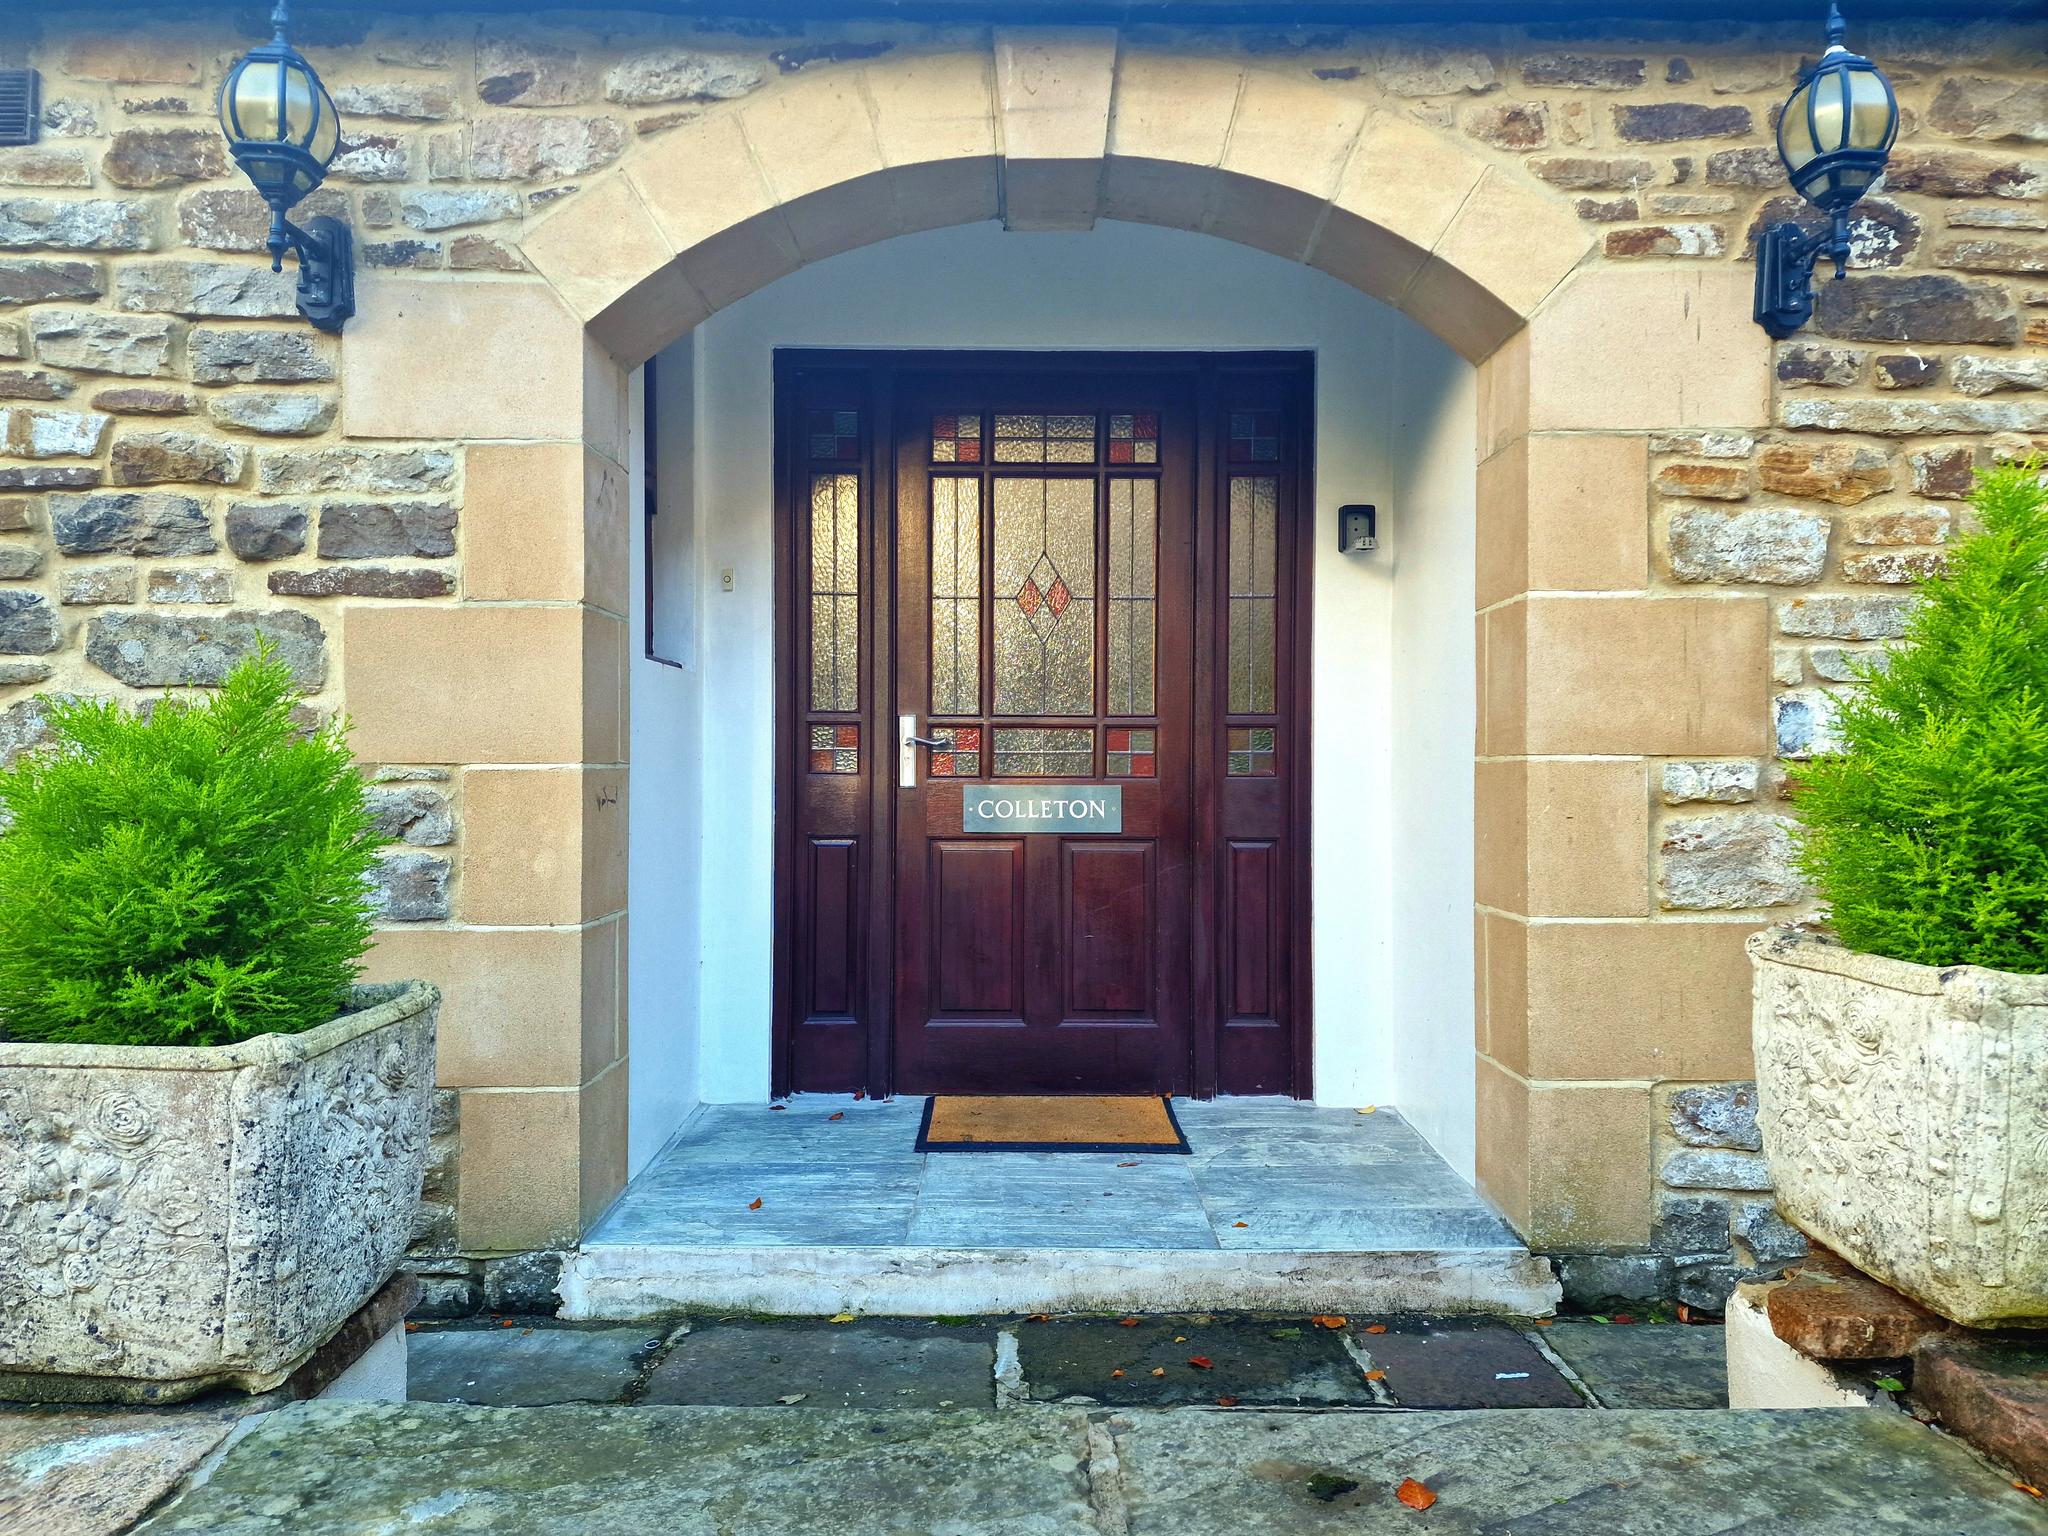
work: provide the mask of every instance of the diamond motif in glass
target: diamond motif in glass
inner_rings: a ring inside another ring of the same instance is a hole
[[[808,456],[813,460],[844,462],[857,460],[859,456],[859,413],[854,410],[814,410],[807,413]]]
[[[1280,456],[1279,447],[1280,418],[1278,411],[1234,410],[1229,413],[1228,459],[1234,463],[1277,462]]]
[[[1129,414],[1111,414],[1108,419],[1108,461],[1113,464],[1154,464],[1158,462],[1159,419],[1157,413],[1133,413]]]
[[[1275,772],[1275,728],[1268,726],[1256,727],[1232,727],[1227,730],[1227,773],[1231,776],[1272,776]]]
[[[1016,463],[1094,463],[1096,456],[1096,421],[1093,415],[1057,414],[1052,415],[997,413],[994,423],[994,461]]]
[[[1115,778],[1150,778],[1155,776],[1155,756],[1156,732],[1152,729],[1110,727],[1106,733],[1107,776]]]
[[[981,418],[978,413],[934,416],[932,424],[932,460],[941,463],[977,463],[982,461]]]
[[[812,773],[855,774],[859,772],[859,743],[860,727],[856,724],[813,724],[810,729],[809,767]]]
[[[932,727],[931,738],[945,744],[931,751],[928,761],[928,772],[931,777],[979,777],[981,769],[982,729],[978,726],[942,727]]]
[[[1095,486],[1090,480],[1001,477],[993,481],[995,704],[998,713],[1029,716],[1091,714],[1094,709],[1095,623]]]
[[[996,727],[993,732],[995,774],[1023,777],[1089,777],[1094,767],[1094,732],[1092,728]]]

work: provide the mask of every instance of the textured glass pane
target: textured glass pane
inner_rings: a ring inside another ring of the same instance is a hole
[[[1275,772],[1275,731],[1273,727],[1230,728],[1227,733],[1227,773],[1232,776],[1272,776]]]
[[[1267,476],[1239,476],[1230,481],[1228,574],[1229,584],[1226,703],[1230,713],[1270,713],[1274,708],[1276,685],[1277,479]]]
[[[981,417],[977,414],[935,415],[932,426],[932,457],[935,462],[956,463],[973,463],[982,461]]]
[[[858,585],[859,529],[858,478],[852,474],[828,473],[813,475],[810,531],[812,600],[811,647],[811,707],[818,710],[851,711],[858,708]]]
[[[1108,419],[1108,461],[1113,464],[1129,463],[1148,464],[1158,463],[1158,415],[1154,413],[1134,413],[1130,414],[1112,414]]]
[[[1089,728],[998,728],[994,730],[994,770],[997,775],[1036,777],[1087,777],[1093,775],[1093,730]]]
[[[1118,478],[1108,483],[1109,561],[1108,714],[1151,714],[1154,707],[1156,612],[1156,481]]]
[[[1106,772],[1109,777],[1151,778],[1156,775],[1156,731],[1152,729],[1109,728],[1106,734]]]
[[[995,417],[994,461],[1015,463],[1034,462],[1091,463],[1095,460],[1095,418],[1091,415],[1048,415],[1001,413]]]
[[[859,458],[859,413],[852,410],[814,410],[807,413],[806,426],[807,452],[811,458],[823,460],[852,461]]]
[[[930,736],[943,745],[931,750],[928,760],[928,772],[931,777],[978,777],[981,770],[982,731],[980,727],[933,727]]]
[[[1279,460],[1279,412],[1243,410],[1229,413],[1228,459],[1234,463],[1257,462],[1271,462]]]
[[[932,714],[972,714],[980,710],[980,486],[977,480],[934,477],[931,482],[932,502],[931,572],[932,584]]]
[[[1095,491],[1092,481],[1005,477],[994,481],[994,569],[995,711],[1006,714],[1065,715],[1094,712],[1094,646]]]
[[[817,773],[854,774],[859,771],[859,726],[852,724],[815,724],[810,727],[808,756],[810,770]]]

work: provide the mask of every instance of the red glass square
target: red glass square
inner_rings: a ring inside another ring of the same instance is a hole
[[[957,418],[953,416],[935,416],[933,420],[933,437],[941,439],[951,439],[957,436]]]
[[[935,776],[952,776],[955,772],[955,755],[950,752],[939,752],[933,754],[931,761],[931,773]]]
[[[1131,732],[1129,728],[1110,728],[1107,732],[1107,750],[1113,752],[1129,750]]]
[[[981,744],[981,730],[978,726],[971,728],[959,728],[953,731],[952,736],[955,748],[960,751],[979,751]]]
[[[835,745],[842,747],[858,747],[860,734],[858,725],[841,725],[836,727],[834,735]]]
[[[956,445],[957,462],[979,462],[981,458],[981,444],[978,438],[964,438],[959,440]]]
[[[1134,436],[1140,439],[1155,439],[1158,435],[1158,416],[1154,413],[1140,413],[1135,418]]]
[[[1154,777],[1154,754],[1146,753],[1136,753],[1131,758],[1131,775],[1135,777]]]
[[[834,753],[829,750],[818,750],[810,753],[810,765],[811,771],[828,773],[833,771],[834,765]]]
[[[1114,463],[1128,463],[1135,462],[1135,443],[1125,440],[1114,440],[1109,445],[1109,462]]]

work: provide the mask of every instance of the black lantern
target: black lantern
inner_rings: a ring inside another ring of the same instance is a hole
[[[1823,256],[1834,261],[1837,280],[1845,275],[1850,252],[1848,209],[1879,185],[1898,128],[1900,111],[1890,81],[1870,60],[1848,51],[1844,42],[1846,27],[1837,5],[1830,3],[1826,49],[1819,62],[1804,72],[1779,117],[1777,147],[1794,189],[1829,218],[1827,229],[1810,235],[1790,221],[1773,225],[1758,241],[1754,318],[1772,337],[1781,339],[1795,333],[1810,319],[1814,304],[1812,270]]]
[[[315,217],[303,229],[286,218],[288,211],[319,186],[340,146],[339,115],[315,70],[286,40],[287,0],[278,0],[270,18],[275,32],[270,42],[254,48],[233,66],[222,84],[217,113],[234,159],[271,208],[271,228],[266,244],[278,272],[287,249],[296,252],[300,269],[297,297],[300,312],[319,329],[337,333],[354,312],[352,237],[345,223],[328,216]]]

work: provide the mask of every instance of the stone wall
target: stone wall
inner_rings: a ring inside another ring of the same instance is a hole
[[[1827,746],[1834,696],[1905,617],[1908,582],[1939,567],[1975,467],[2048,444],[2048,29],[1901,23],[1857,33],[1897,81],[1907,117],[1887,189],[1858,218],[1852,280],[1826,286],[1816,324],[1776,350],[1768,420],[1727,420],[1637,437],[1552,437],[1494,455],[1480,476],[1522,474],[1530,506],[1553,503],[1517,578],[1540,594],[1545,537],[1622,571],[1603,587],[1761,606],[1771,616],[1770,680],[1756,683],[1754,754],[1650,756],[1546,776],[1541,757],[1513,758],[1524,843],[1546,837],[1596,915],[1636,918],[1662,934],[1661,1026],[1686,1042],[1607,1073],[1633,1095],[1591,1140],[1580,1198],[1538,1224],[1557,1245],[1696,1253],[1702,1222],[1755,1226],[1748,1204],[1687,1213],[1709,1152],[1738,1159],[1745,1149],[1673,1142],[1673,1096],[1747,1074],[1745,931],[1809,906],[1789,862],[1780,762]],[[261,630],[284,647],[317,709],[361,708],[362,681],[340,675],[349,616],[525,597],[513,568],[473,544],[479,511],[518,501],[539,459],[351,424],[392,404],[344,397],[343,348],[294,317],[291,271],[273,276],[260,256],[264,209],[224,156],[210,112],[220,76],[249,40],[220,25],[16,13],[0,20],[0,62],[43,72],[43,142],[0,155],[0,753],[38,739],[41,689],[143,699],[177,683],[212,683]],[[1126,31],[1115,46],[1165,80],[1184,59],[1188,102],[1231,67],[1230,143],[1289,146],[1374,122],[1450,140],[1545,215],[1490,237],[1588,253],[1581,271],[1743,274],[1757,229],[1796,212],[1769,144],[1771,117],[1813,41],[1807,30],[1686,30],[1621,41],[1482,28],[1405,32]],[[988,52],[986,33],[900,28],[698,30],[678,18],[459,18],[431,24],[312,17],[300,36],[345,114],[345,150],[305,212],[343,214],[357,230],[368,324],[380,273],[509,293],[531,287],[537,223],[588,185],[738,111],[760,126],[823,75],[875,114],[919,89],[914,63]],[[494,827],[552,813],[507,773],[450,762],[371,764],[392,845],[379,899],[409,965],[441,935],[486,922],[521,866],[515,851],[465,825],[465,802],[491,808]],[[1537,931],[1542,903],[1489,899],[1482,815],[1481,1007],[1578,1008],[1618,1033],[1644,1008],[1643,949],[1596,954],[1570,922]],[[609,1191],[572,1175],[563,1211],[528,1217],[480,1147],[516,1145],[509,1123],[484,1119],[427,1232],[441,1250],[558,1247]],[[530,1082],[505,1018],[452,998],[444,1017],[443,1079],[480,1115],[483,1095]],[[572,1085],[624,1062],[617,947],[596,957],[583,926],[568,958],[585,1012],[611,987],[610,1015],[568,1044]],[[1608,352],[1588,365],[1686,394],[1657,373],[1668,337],[1624,314],[1598,317]],[[1512,1055],[1481,1022],[1482,1057],[1521,1079],[1570,1083],[1604,1073]],[[1685,630],[1669,630],[1636,661],[1647,675],[1684,665]],[[1482,527],[1481,612],[1499,541]],[[623,548],[579,556],[620,568]],[[562,1132],[589,1152],[587,1121]]]

